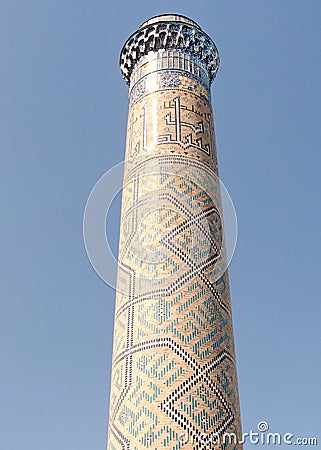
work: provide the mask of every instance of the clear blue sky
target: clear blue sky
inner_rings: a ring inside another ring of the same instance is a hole
[[[246,432],[261,420],[269,421],[271,431],[291,432],[297,436],[316,436],[320,428],[320,300],[320,231],[321,227],[320,144],[321,0],[228,1],[224,0],[110,2],[99,0],[2,0],[0,8],[0,97],[1,269],[0,450],[104,450],[106,443],[114,301],[115,293],[97,277],[87,258],[82,241],[82,219],[85,203],[92,187],[104,172],[123,159],[127,113],[127,88],[118,69],[119,52],[126,38],[147,18],[165,12],[177,12],[192,17],[215,40],[221,55],[221,66],[212,90],[221,178],[233,198],[239,222],[239,238],[230,273],[243,427]],[[119,214],[119,201],[113,208],[108,228],[116,249]]]

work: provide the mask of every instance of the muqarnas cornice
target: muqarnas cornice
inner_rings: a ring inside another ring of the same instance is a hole
[[[128,85],[130,84],[131,76],[135,66],[139,60],[150,52],[156,52],[162,50],[176,50],[190,55],[198,59],[205,67],[208,73],[210,83],[213,81],[218,70],[220,61],[218,51],[215,44],[209,36],[195,23],[181,16],[172,16],[168,15],[157,17],[145,23],[133,34],[129,38],[123,46],[120,56],[120,66],[122,74]],[[168,18],[173,18],[177,20],[165,20]]]

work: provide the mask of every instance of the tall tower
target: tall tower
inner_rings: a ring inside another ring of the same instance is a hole
[[[129,38],[121,51],[120,64],[123,76],[129,86],[129,107],[119,249],[119,262],[115,317],[108,443],[108,450],[175,449],[240,449],[241,429],[234,346],[219,185],[210,86],[218,70],[219,58],[215,44],[194,21],[179,15],[161,15],[144,22]]]

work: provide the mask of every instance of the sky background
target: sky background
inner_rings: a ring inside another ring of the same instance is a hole
[[[212,89],[220,172],[221,177],[235,204],[239,228],[237,248],[230,267],[230,275],[243,431],[255,430],[258,422],[265,419],[273,432],[291,432],[297,437],[319,436],[321,403],[320,310],[321,201],[320,178],[321,159],[320,144],[321,0],[228,1],[224,0],[107,2],[100,0],[2,0],[0,6],[0,134],[1,238],[0,389],[0,450],[102,450],[106,447],[114,304],[115,292],[96,275],[87,258],[82,239],[82,218],[88,196],[97,179],[124,157],[127,113],[127,87],[121,76],[118,65],[119,52],[126,39],[143,22],[156,14],[175,12],[190,16],[214,39],[220,52],[221,66]],[[119,204],[116,200],[109,216],[108,231],[114,250],[118,239]]]

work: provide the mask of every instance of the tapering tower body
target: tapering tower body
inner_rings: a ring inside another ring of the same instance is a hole
[[[123,75],[129,86],[129,108],[120,236],[118,280],[116,301],[108,444],[108,450],[175,449],[240,449],[241,445],[233,442],[241,438],[240,416],[224,237],[210,89],[219,64],[219,57],[215,44],[194,21],[179,15],[162,15],[145,22],[127,41],[122,50],[120,62]],[[234,434],[229,443],[227,433]]]

